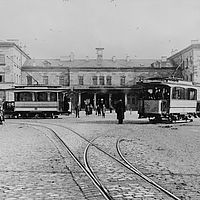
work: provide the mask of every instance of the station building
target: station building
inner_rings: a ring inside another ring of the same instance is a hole
[[[69,60],[61,59],[28,59],[24,64],[22,68],[22,84],[26,85],[37,84],[52,85],[64,87],[67,90],[72,92],[74,94],[69,96],[74,107],[77,103],[84,109],[85,103],[89,103],[95,108],[102,98],[107,108],[112,108],[119,99],[123,99],[127,108],[128,109],[137,110],[138,102],[138,87],[135,83],[138,81],[148,77],[167,77],[174,72],[174,68],[167,60],[141,59],[130,59],[127,57],[124,59],[116,59],[114,56],[110,59],[103,59],[103,48],[96,48],[97,56],[95,59],[67,59]]]

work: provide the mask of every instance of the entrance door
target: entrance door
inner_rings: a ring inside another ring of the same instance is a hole
[[[121,93],[116,93],[112,94],[111,100],[111,104],[115,109],[115,107],[117,103],[120,99],[124,102],[125,102],[125,94]]]
[[[106,108],[109,108],[109,94],[98,93],[96,97],[96,102],[97,100],[96,105],[98,105],[101,101],[102,98],[103,100],[104,105],[105,103]]]

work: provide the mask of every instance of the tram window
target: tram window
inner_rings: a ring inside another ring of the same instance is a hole
[[[48,96],[47,93],[48,92],[38,92],[37,95],[37,101],[48,101],[48,97],[46,96]]]
[[[63,101],[63,94],[60,92],[58,95],[58,97],[59,101]]]
[[[57,101],[57,93],[55,92],[51,92],[50,95],[50,101]]]
[[[18,93],[15,93],[15,101],[32,101],[32,93],[28,92],[22,92]]]
[[[153,89],[151,88],[144,90],[144,99],[149,100],[154,98],[153,95]]]
[[[179,87],[174,87],[172,90],[172,99],[185,99],[185,88]]]
[[[197,98],[197,93],[196,89],[190,88],[188,88],[187,91],[187,99],[190,100],[196,100]]]

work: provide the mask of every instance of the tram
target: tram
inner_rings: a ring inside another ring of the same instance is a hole
[[[61,113],[65,113],[69,114],[70,112],[70,100],[68,97],[68,92],[62,88],[49,86],[40,86],[36,85],[38,86],[16,86],[13,92],[13,97],[14,97],[13,101],[5,101],[3,107],[4,112],[5,116],[19,118],[19,117],[23,118],[42,117],[48,117],[55,118]]]
[[[160,120],[166,119],[171,122],[181,120],[188,120],[192,117],[196,117],[198,112],[197,103],[197,88],[190,82],[185,81],[181,81],[177,79],[165,79],[151,78],[137,84],[141,85],[141,91],[139,99],[139,111],[138,109],[139,118],[149,118],[149,120],[162,121]]]

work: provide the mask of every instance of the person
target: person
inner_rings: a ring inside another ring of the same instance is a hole
[[[76,118],[80,118],[79,113],[80,109],[78,103],[75,108]]]
[[[105,104],[103,104],[102,109],[102,117],[105,118],[106,109]]]
[[[101,114],[101,110],[99,105],[98,104],[96,110],[97,108],[97,113],[99,117]]]
[[[85,113],[87,117],[89,114],[90,107],[89,104],[86,104],[85,107]]]
[[[4,120],[4,115],[3,110],[4,109],[0,108],[0,125],[2,125]]]
[[[125,106],[121,99],[120,99],[116,105],[116,111],[117,115],[118,123],[121,124],[123,123],[125,108]]]
[[[102,116],[104,115],[103,111],[104,101],[105,100],[101,99],[99,104],[100,110],[100,114],[101,112]]]

